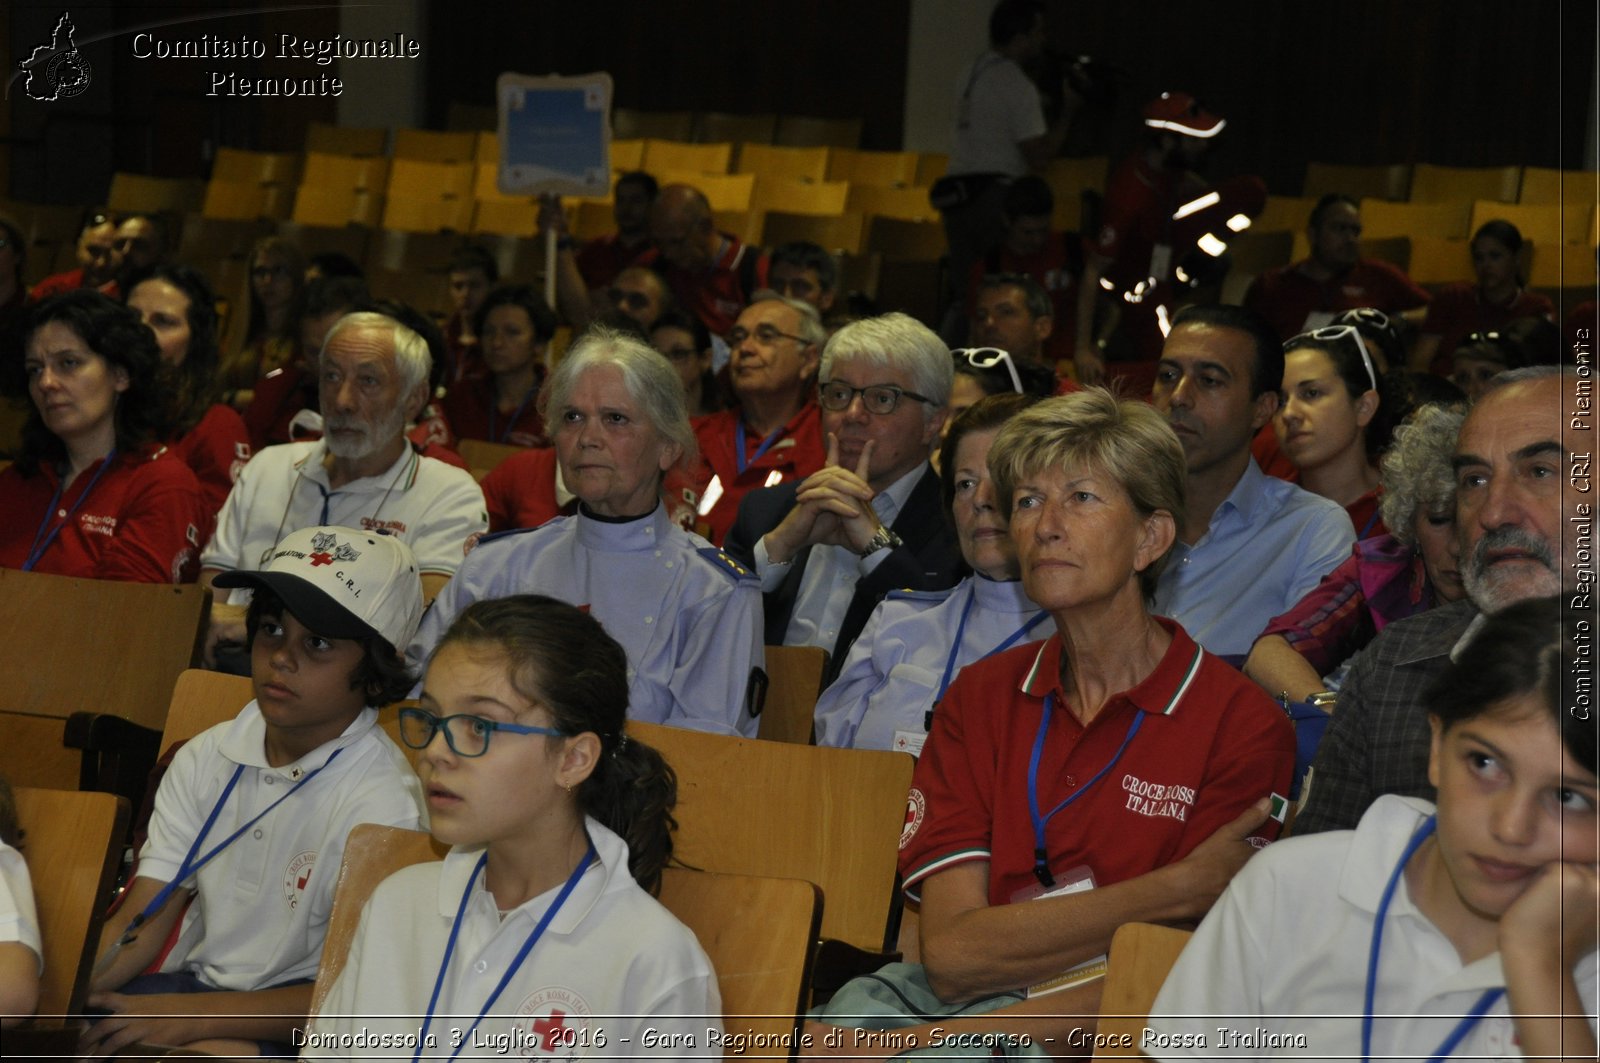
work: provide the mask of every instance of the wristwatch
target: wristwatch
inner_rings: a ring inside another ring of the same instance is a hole
[[[880,525],[877,531],[858,553],[858,556],[866,557],[881,549],[887,548],[892,549],[900,547],[903,543],[902,539],[891,529],[885,525]]]

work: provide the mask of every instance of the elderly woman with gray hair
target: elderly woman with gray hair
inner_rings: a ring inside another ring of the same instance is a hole
[[[1432,404],[1421,407],[1395,433],[1395,441],[1382,459],[1380,515],[1390,533],[1357,542],[1351,556],[1289,611],[1273,619],[1255,643],[1242,670],[1285,703],[1310,701],[1329,686],[1324,681],[1389,623],[1465,595],[1457,567],[1452,453],[1466,411],[1463,406]]]
[[[454,618],[474,601],[536,591],[586,608],[627,651],[631,675],[629,718],[753,737],[756,722],[745,709],[746,686],[762,652],[761,600],[758,582],[707,542],[675,525],[660,498],[666,472],[693,458],[696,441],[687,419],[683,389],[671,364],[641,341],[598,327],[578,341],[554,371],[541,397],[541,413],[554,441],[561,483],[580,502],[575,515],[480,540],[436,599],[409,651],[413,660],[424,660]]]

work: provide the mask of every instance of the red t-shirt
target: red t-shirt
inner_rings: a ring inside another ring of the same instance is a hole
[[[452,386],[465,379],[482,376],[488,372],[482,360],[481,347],[476,337],[469,342],[463,339],[464,319],[458,310],[446,320],[442,330],[445,344],[447,361],[443,381],[446,386]]]
[[[1155,670],[1134,689],[1114,695],[1085,729],[1066,707],[1070,694],[1060,687],[1061,637],[1021,646],[964,667],[939,704],[931,733],[915,770],[898,860],[908,896],[917,899],[923,879],[966,861],[988,861],[990,905],[1009,903],[1019,889],[1036,883],[1028,792],[1029,764],[1048,694],[1053,702],[1038,771],[1038,805],[1046,814],[1077,790],[1084,796],[1047,821],[1046,842],[1050,868],[1059,881],[1074,868],[1088,867],[1097,887],[1124,881],[1177,861],[1261,797],[1288,793],[1295,755],[1295,737],[1284,713],[1260,688],[1216,657],[1201,650],[1174,621],[1158,618],[1173,640]],[[1112,763],[1135,720],[1142,718],[1138,731]],[[1257,834],[1275,838],[1279,825],[1269,820]],[[1110,768],[1084,792],[1098,771]]]
[[[576,265],[587,287],[592,290],[608,286],[622,270],[633,264],[647,251],[653,249],[653,243],[647,238],[638,243],[630,245],[622,243],[619,233],[610,233],[588,241],[575,253]]]
[[[1076,233],[1052,232],[1044,248],[1034,255],[1018,255],[1001,245],[973,264],[967,290],[966,305],[969,316],[975,308],[979,288],[984,276],[991,273],[1019,273],[1035,279],[1051,298],[1053,324],[1052,331],[1043,348],[1046,358],[1053,363],[1072,359],[1076,324],[1078,285],[1084,262],[1082,241]]]
[[[213,404],[197,424],[180,438],[169,441],[168,446],[172,453],[186,464],[194,474],[199,485],[209,514],[213,521],[231,491],[239,470],[249,461],[252,451],[245,423],[238,413],[225,404]]]
[[[1250,284],[1244,299],[1244,306],[1263,315],[1284,341],[1303,332],[1308,316],[1314,313],[1332,315],[1346,310],[1369,307],[1393,314],[1423,306],[1430,301],[1430,295],[1395,266],[1380,260],[1361,259],[1343,275],[1324,282],[1316,281],[1304,271],[1305,261],[1265,271]]]
[[[80,267],[45,277],[33,287],[30,293],[30,299],[35,303],[57,294],[85,287],[84,269]],[[120,299],[120,287],[114,279],[99,286],[98,290],[110,297]]]
[[[1420,331],[1425,333],[1442,337],[1429,371],[1448,378],[1453,368],[1452,355],[1458,345],[1472,332],[1500,330],[1513,320],[1528,317],[1554,318],[1555,309],[1548,297],[1522,289],[1509,304],[1490,304],[1483,301],[1475,284],[1465,282],[1447,286],[1435,293]]]
[[[536,398],[543,375],[542,371],[536,376],[536,382],[514,410],[502,413],[498,408],[492,378],[469,379],[452,387],[442,402],[443,411],[457,439],[475,439],[516,446],[547,447],[550,441],[538,410]]]
[[[657,249],[653,248],[641,255],[635,264],[652,268],[662,276],[680,306],[697,316],[714,336],[723,336],[732,328],[753,292],[766,286],[769,265],[767,256],[758,249],[746,246],[731,234],[719,234],[725,243],[724,251],[709,270],[693,274],[664,260]]]
[[[714,477],[721,494],[708,512],[699,516],[708,526],[707,540],[720,546],[734,523],[741,500],[753,489],[805,478],[823,467],[825,456],[818,406],[809,400],[779,431],[764,453],[757,454],[764,441],[744,426],[737,410],[725,410],[692,419],[702,459],[694,479],[697,495],[703,500]],[[742,474],[738,469],[738,437],[744,435],[747,464]]]
[[[259,452],[269,446],[294,441],[298,438],[314,438],[315,434],[291,437],[290,424],[295,415],[306,409],[318,409],[317,379],[302,366],[289,366],[268,372],[255,383],[252,400],[244,411],[243,418],[253,451]]]
[[[199,484],[186,464],[164,448],[152,448],[136,455],[118,455],[108,467],[99,461],[80,474],[59,498],[55,497],[61,478],[49,464],[25,478],[15,465],[0,471],[0,530],[0,567],[22,568],[35,544],[59,527],[32,570],[83,578],[156,583],[192,583],[198,574],[198,552],[209,522]]]
[[[504,459],[481,482],[488,513],[491,532],[539,526],[555,517],[575,510],[575,500],[564,508],[558,503],[556,495],[557,456],[551,447],[532,448]]]

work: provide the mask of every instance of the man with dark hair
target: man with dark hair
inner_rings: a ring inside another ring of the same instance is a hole
[[[1291,607],[1348,556],[1356,534],[1347,513],[1337,503],[1262,473],[1250,453],[1251,438],[1277,411],[1283,364],[1281,342],[1262,318],[1238,306],[1193,306],[1178,313],[1157,366],[1153,400],[1178,435],[1187,459],[1187,515],[1174,551],[1162,571],[1154,601],[1155,612],[1176,619],[1208,652],[1241,660],[1269,621]]]
[[[1146,104],[1142,114],[1143,129],[1139,147],[1116,167],[1108,180],[1099,231],[1091,242],[1079,289],[1074,354],[1080,384],[1096,384],[1111,376],[1121,378],[1139,395],[1151,386],[1156,363],[1180,293],[1193,283],[1198,263],[1216,261],[1240,216],[1247,222],[1263,208],[1267,189],[1258,178],[1240,176],[1212,185],[1198,173],[1209,148],[1227,123],[1186,92],[1167,92]],[[1097,323],[1097,309],[1106,317]]]
[[[966,311],[975,331],[978,323],[972,320],[983,278],[995,274],[1021,274],[1032,278],[1046,293],[1051,307],[1052,329],[1043,346],[1042,359],[1054,368],[1057,362],[1071,358],[1077,318],[1078,282],[1084,266],[1082,242],[1077,233],[1051,230],[1055,199],[1050,187],[1041,177],[1029,174],[1015,180],[1006,191],[1003,206],[1006,223],[1005,239],[974,264],[968,278],[965,299]]]
[[[467,243],[460,246],[452,255],[447,267],[449,291],[453,309],[443,328],[446,356],[442,377],[447,385],[484,373],[477,337],[473,331],[473,323],[477,313],[489,291],[499,280],[500,275],[497,261],[487,250],[479,245]]]
[[[76,244],[77,267],[44,278],[30,291],[30,300],[37,302],[59,293],[85,287],[96,288],[115,298],[121,298],[117,280],[123,257],[116,245],[117,219],[107,211],[93,210],[86,214]]]
[[[650,231],[656,245],[636,262],[660,272],[680,306],[695,314],[715,337],[725,335],[756,289],[767,287],[768,259],[759,249],[746,246],[735,235],[716,231],[709,201],[700,191],[682,183],[663,187],[650,213]]]
[[[114,246],[123,259],[120,272],[121,288],[131,291],[134,279],[167,262],[170,251],[169,225],[165,218],[156,213],[134,213],[123,218],[116,231]]]
[[[1360,239],[1362,230],[1359,204],[1347,195],[1327,194],[1315,205],[1306,228],[1311,252],[1305,260],[1265,271],[1252,282],[1244,298],[1244,305],[1262,315],[1285,338],[1327,325],[1338,312],[1367,306],[1391,315],[1422,308],[1430,301],[1430,295],[1391,263],[1361,257]]]
[[[832,308],[837,295],[838,267],[832,255],[820,245],[805,241],[795,241],[779,246],[770,253],[769,288],[781,295],[807,302],[824,318]]]
[[[954,138],[947,175],[930,190],[934,203],[940,208],[950,251],[951,294],[958,305],[973,265],[1006,233],[1002,206],[1008,183],[1032,170],[1042,169],[1059,152],[1082,99],[1069,85],[1062,84],[1062,105],[1052,121],[1047,122],[1039,91],[1025,70],[1043,55],[1046,43],[1044,4],[1036,0],[999,0],[990,17],[990,50],[978,57],[959,80]],[[947,321],[947,331],[961,332]]]
[[[634,263],[650,246],[650,213],[660,190],[656,178],[643,171],[636,170],[624,173],[617,178],[614,188],[613,215],[618,231],[587,241],[575,254],[576,265],[589,291],[606,288],[624,268]]]
[[[994,347],[1005,351],[1020,362],[1047,364],[1043,346],[1052,334],[1054,321],[1052,304],[1044,289],[1031,277],[1016,273],[998,273],[985,276],[978,288],[971,320],[970,345],[974,347]]]

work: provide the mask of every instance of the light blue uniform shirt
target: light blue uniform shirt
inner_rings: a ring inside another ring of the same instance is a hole
[[[456,616],[474,601],[537,592],[583,607],[624,647],[629,664],[629,718],[714,732],[755,736],[756,722],[745,710],[745,692],[751,669],[763,661],[762,599],[758,582],[703,539],[678,527],[659,504],[649,516],[625,523],[608,523],[583,514],[555,519],[535,529],[488,538],[474,548],[428,610],[407,656],[414,662],[424,660]]]
[[[1177,543],[1159,579],[1153,612],[1177,620],[1196,642],[1215,655],[1243,657],[1272,618],[1288,610],[1350,555],[1356,532],[1345,510],[1335,502],[1261,472],[1253,457],[1237,484],[1213,514],[1208,530],[1194,546]]]
[[[950,590],[894,592],[877,606],[852,648],[836,681],[825,690],[817,705],[815,720],[817,745],[900,750],[917,753],[954,646],[953,680],[963,665],[987,656],[1040,614],[1018,581],[998,582],[974,574]],[[1046,616],[1010,645],[1043,639],[1055,630]],[[960,645],[953,646],[963,613],[967,614]]]

